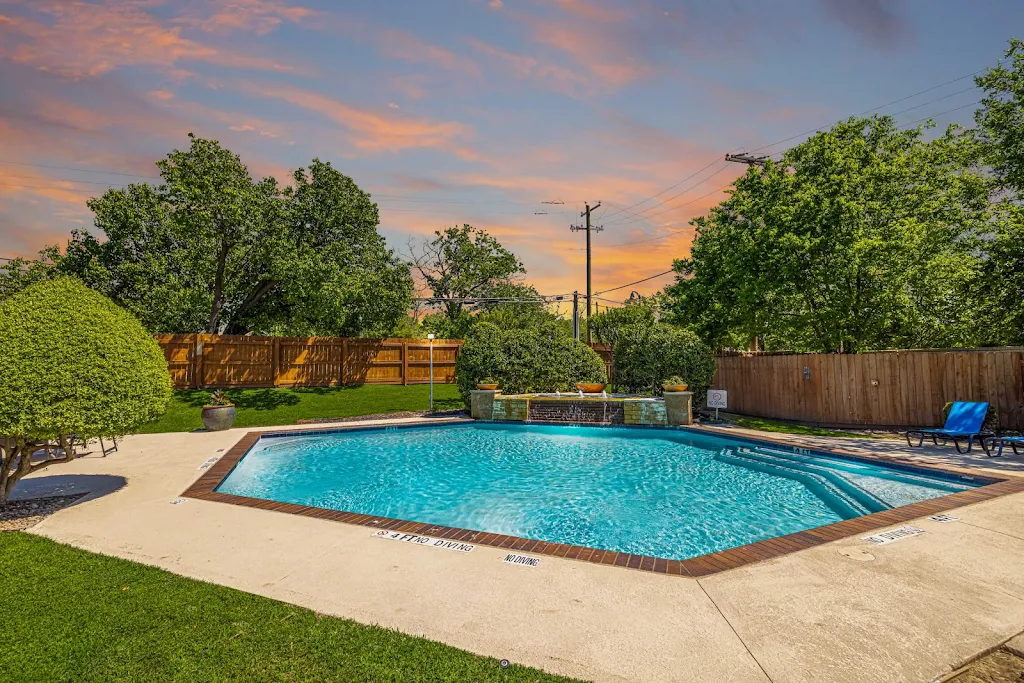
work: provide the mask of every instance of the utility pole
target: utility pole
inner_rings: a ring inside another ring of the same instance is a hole
[[[603,231],[603,226],[591,226],[591,212],[602,206],[599,201],[595,206],[591,207],[589,204],[585,204],[585,211],[579,215],[586,218],[585,225],[571,225],[570,230],[575,231],[586,231],[586,268],[587,290],[586,294],[587,306],[587,318],[588,326],[586,338],[588,346],[591,342],[591,330],[589,324],[589,318],[591,314],[592,290],[591,249],[591,233]]]
[[[725,154],[725,162],[745,163],[749,166],[757,165],[763,167],[768,159],[770,157],[766,156],[754,157],[748,154],[742,153],[744,154]]]
[[[573,310],[572,314],[573,328],[573,335],[577,342],[580,338],[580,329],[579,306],[579,291],[573,291]]]

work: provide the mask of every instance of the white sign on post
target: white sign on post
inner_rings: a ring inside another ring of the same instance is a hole
[[[707,398],[707,407],[716,409],[715,418],[717,421],[718,417],[718,410],[727,408],[727,391],[712,389],[708,391]]]

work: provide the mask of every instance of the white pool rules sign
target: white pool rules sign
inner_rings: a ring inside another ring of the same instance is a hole
[[[716,411],[715,418],[718,419],[718,409],[727,409],[727,391],[725,390],[709,389],[707,396],[707,408],[715,408]]]

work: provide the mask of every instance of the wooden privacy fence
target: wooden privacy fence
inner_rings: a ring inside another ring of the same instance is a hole
[[[427,339],[380,339],[317,337],[275,337],[197,334],[176,334],[156,336],[163,350],[175,388],[291,387],[296,386],[316,387],[361,384],[418,384],[430,381],[430,347]],[[462,342],[458,340],[433,340],[433,377],[436,383],[454,382],[456,357]]]
[[[729,412],[837,426],[866,425],[899,427],[914,426],[942,426],[942,407],[949,401],[987,401],[997,408],[1001,428],[1024,430],[1024,348],[994,348],[990,349],[887,351],[852,355],[836,354],[760,354],[722,355],[716,358],[716,373],[712,388],[728,390]]]

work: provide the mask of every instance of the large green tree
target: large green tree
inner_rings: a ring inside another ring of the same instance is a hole
[[[387,335],[410,307],[412,285],[407,267],[387,248],[377,230],[379,217],[376,205],[353,181],[319,159],[294,173],[293,185],[282,190],[272,176],[256,182],[238,156],[213,141],[191,136],[188,150],[175,150],[157,164],[164,182],[158,185],[140,184],[112,190],[89,202],[100,236],[85,230],[74,233],[59,269],[78,277],[133,312],[153,332],[264,333],[307,335]]]
[[[1021,205],[1024,198],[1024,41],[1012,40],[1001,63],[975,79],[985,94],[980,109],[976,112],[977,134],[987,162],[993,170],[998,185],[994,200],[996,204],[991,232],[985,235],[983,241],[985,265],[978,293],[980,303],[979,314],[991,336],[989,342],[1005,344],[1024,344],[1024,210]]]
[[[132,315],[72,277],[40,280],[0,303],[0,507],[4,504],[19,479],[57,463],[71,462],[81,441],[95,437],[116,437],[127,433],[162,414],[171,396],[171,384],[164,355],[155,340]]]
[[[485,231],[465,224],[461,227],[449,227],[442,231],[436,231],[433,239],[427,239],[417,248],[412,248],[412,264],[434,296],[441,301],[440,308],[451,322],[458,321],[468,309],[478,308],[473,304],[462,301],[467,298],[502,296],[502,289],[514,283],[514,279],[525,272],[520,260]]]
[[[764,168],[753,167],[735,183],[730,198],[693,222],[697,230],[690,257],[675,263],[681,277],[665,291],[670,320],[692,326],[715,346],[746,346],[754,339],[761,347],[854,352],[870,349],[974,344],[983,338],[970,295],[980,273],[977,236],[989,225],[991,180],[975,169],[978,153],[973,138],[952,127],[936,139],[926,142],[923,128],[899,130],[890,117],[851,118],[787,151],[779,163],[769,161]]]

